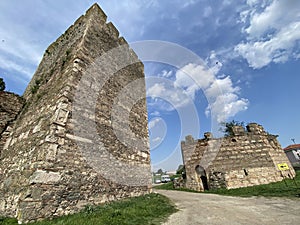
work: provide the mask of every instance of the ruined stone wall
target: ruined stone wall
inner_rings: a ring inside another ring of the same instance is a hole
[[[23,100],[21,97],[13,93],[2,91],[0,91],[0,134],[2,134],[10,122],[14,121],[16,118],[21,109],[22,109],[24,101]]]
[[[60,37],[48,47],[38,68],[24,94],[26,101],[25,106],[14,125],[2,153],[2,158],[0,164],[0,214],[7,216],[16,216],[20,222],[25,222],[77,212],[87,204],[95,204],[148,193],[151,187],[150,156],[148,140],[147,117],[143,65],[125,41],[111,23],[106,23],[106,16],[98,5],[94,5],[81,17]],[[134,87],[131,92],[140,94],[139,101],[135,101],[134,96],[126,95],[129,102],[134,102],[131,106],[126,105],[126,101],[116,101],[123,88],[137,80],[142,80],[142,84]],[[105,57],[107,51],[122,46],[124,56],[122,62],[113,61],[119,57]],[[129,136],[133,143],[138,141],[139,145],[131,145],[120,140],[120,136],[125,137]],[[119,119],[113,120],[113,112],[117,109],[123,112]],[[121,65],[125,59],[129,59],[132,64]],[[129,124],[123,124],[125,120],[130,120]],[[99,88],[98,83],[105,84]],[[112,68],[118,68],[115,72]]]
[[[204,191],[203,183],[195,168],[199,165],[205,169],[207,179],[209,188],[213,189],[220,188],[236,188],[256,185],[279,181],[286,177],[294,177],[295,173],[276,138],[276,136],[266,133],[260,125],[252,123],[247,126],[247,132],[241,127],[235,127],[235,136],[225,137],[220,139],[208,138],[197,140],[192,143],[188,142],[182,142],[182,152],[187,175],[187,187],[195,190]],[[280,163],[287,163],[291,170],[280,172],[276,165]]]
[[[10,132],[14,122],[22,108],[24,104],[24,100],[19,96],[13,93],[2,91],[0,91],[0,159],[1,157],[1,151],[3,148],[5,144]]]

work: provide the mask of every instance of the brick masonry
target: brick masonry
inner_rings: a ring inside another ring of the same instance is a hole
[[[266,133],[262,126],[255,123],[252,123],[247,125],[247,132],[243,127],[239,126],[234,127],[234,136],[219,138],[213,138],[211,133],[205,133],[205,139],[194,140],[192,136],[187,136],[185,141],[181,142],[182,153],[187,176],[186,183],[187,188],[199,191],[203,191],[207,189],[227,188],[227,189],[251,186],[262,184],[267,184],[271,182],[281,181],[284,177],[291,178],[295,176],[295,172],[277,140],[277,136]],[[287,163],[290,170],[282,171],[279,170],[277,165],[281,163]]]
[[[148,132],[144,74],[143,65],[128,45],[124,38],[120,37],[118,32],[112,23],[106,23],[106,16],[96,3],[82,16],[61,36],[52,44],[48,47],[38,68],[23,95],[26,102],[20,114],[16,116],[22,104],[14,104],[14,96],[10,105],[16,105],[16,109],[10,114],[11,118],[16,118],[11,126],[2,125],[11,119],[4,119],[1,113],[1,128],[9,132],[5,140],[1,138],[5,143],[1,151],[0,172],[0,215],[4,216],[17,217],[19,223],[25,223],[46,218],[50,218],[77,212],[88,204],[96,204],[149,193],[151,189],[150,154]],[[120,94],[124,88],[137,80],[141,82],[129,90],[133,93],[137,93],[139,97],[130,94],[126,95],[126,99],[121,100]],[[132,143],[126,143],[126,137],[130,139]],[[106,54],[111,51],[114,55]],[[123,112],[116,116],[117,112]],[[121,137],[125,137],[125,142]]]

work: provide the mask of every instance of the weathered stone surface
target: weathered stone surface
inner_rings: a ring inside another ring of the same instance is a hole
[[[251,122],[247,127],[247,131],[242,127],[236,126],[233,130],[235,135],[218,139],[208,138],[207,133],[204,139],[196,140],[189,136],[181,144],[182,154],[187,176],[186,187],[199,191],[203,191],[207,188],[213,189],[220,188],[236,188],[270,183],[271,182],[281,181],[284,177],[289,178],[295,177],[295,172],[289,161],[285,155],[275,135],[271,135],[265,132],[262,126]],[[276,165],[280,163],[287,163],[290,169],[286,171],[280,171]],[[204,168],[206,175],[198,172],[199,165]]]
[[[29,183],[32,184],[40,183],[45,184],[57,183],[60,180],[61,176],[58,172],[51,172],[40,170],[36,170],[29,179]]]
[[[46,50],[42,60],[23,96],[26,101],[25,106],[12,125],[6,128],[7,135],[4,147],[1,151],[0,172],[0,215],[17,217],[20,223],[77,212],[88,204],[96,204],[144,194],[151,190],[150,154],[148,136],[143,65],[128,45],[124,38],[120,38],[117,29],[110,23],[106,24],[106,16],[96,3]],[[140,85],[133,86],[123,100],[116,101],[124,88],[137,80],[141,81]],[[115,51],[116,57],[106,57],[107,53],[117,48],[123,49],[123,52]],[[122,112],[117,119],[112,118],[118,111]],[[96,84],[105,83],[99,91]],[[126,144],[121,137],[129,137]],[[133,94],[139,94],[138,102]],[[118,55],[122,56],[122,60],[116,60]],[[82,100],[80,104],[75,104],[78,99]],[[122,66],[127,59],[130,63]],[[91,128],[84,126],[91,123]],[[131,101],[134,105],[127,105]],[[110,73],[114,68],[118,69]],[[78,94],[80,87],[82,92]]]
[[[2,91],[0,91],[0,134],[2,134],[6,128],[8,126],[9,122],[14,121],[22,108],[24,101],[21,97],[13,93]]]
[[[12,129],[13,123],[17,117],[17,116],[21,110],[24,104],[24,100],[19,96],[13,93],[2,91],[0,91],[0,159],[1,157],[1,152],[3,148],[7,148],[9,143],[11,140],[9,137],[10,133]],[[23,134],[23,137],[27,135]]]

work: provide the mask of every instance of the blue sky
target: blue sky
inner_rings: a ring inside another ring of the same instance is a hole
[[[105,0],[97,2],[117,28],[129,43],[147,40],[157,40],[175,43],[197,54],[202,60],[201,64],[189,63],[179,68],[161,63],[153,62],[145,62],[145,71],[147,78],[163,79],[163,82],[147,81],[147,96],[152,164],[154,169],[175,170],[181,162],[180,143],[184,136],[191,133],[197,138],[202,137],[204,132],[212,130],[218,136],[217,122],[235,119],[239,121],[261,123],[268,132],[279,135],[279,140],[283,147],[292,144],[291,137],[300,142],[299,98],[300,70],[300,0],[259,0],[229,1],[180,0],[167,1],[150,0],[130,1]],[[7,90],[22,94],[31,78],[46,48],[54,41],[81,15],[92,5],[94,1],[48,0],[41,1],[29,0],[1,0],[0,5],[0,75],[6,82]],[[191,115],[190,120],[185,119]]]

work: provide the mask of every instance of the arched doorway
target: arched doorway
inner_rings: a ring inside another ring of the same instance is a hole
[[[202,183],[202,185],[204,189],[205,190],[209,190],[208,180],[207,177],[205,169],[202,166],[198,165],[195,168],[196,172],[200,179]]]

